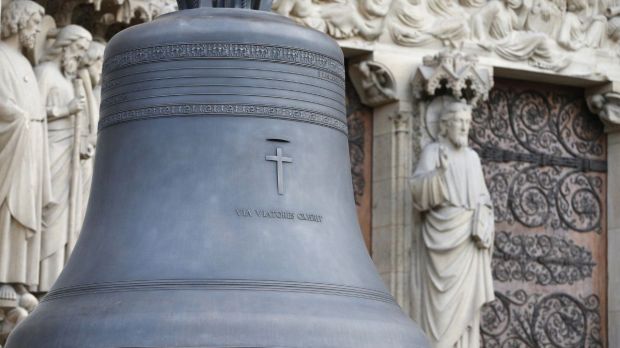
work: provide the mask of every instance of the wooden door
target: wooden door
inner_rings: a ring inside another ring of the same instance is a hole
[[[606,277],[607,271],[606,238],[606,137],[600,120],[588,111],[582,90],[551,85],[497,79],[488,102],[474,111],[470,144],[480,153],[487,184],[494,202],[496,232],[492,266],[497,300],[483,309],[481,329],[484,347],[603,347],[606,343]]]

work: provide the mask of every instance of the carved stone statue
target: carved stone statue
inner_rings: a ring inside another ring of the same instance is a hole
[[[78,216],[81,209],[80,168],[79,161],[80,137],[75,137],[80,127],[75,123],[82,123],[87,116],[83,111],[86,103],[85,96],[78,94],[81,80],[77,80],[80,60],[88,48],[92,39],[91,34],[81,26],[69,25],[60,30],[44,62],[35,68],[41,92],[47,111],[51,169],[53,203],[45,208],[43,218],[45,225],[41,249],[41,266],[40,291],[48,291],[64,266],[72,246],[72,241],[77,239]]]
[[[37,80],[29,61],[22,55],[22,51],[33,48],[36,34],[44,13],[44,8],[32,1],[12,1],[5,8],[2,14],[2,42],[0,42],[0,283],[22,283],[35,290],[39,282],[39,263],[42,229],[42,208],[50,200],[50,183],[45,111],[38,90]]]
[[[80,150],[81,164],[82,194],[82,209],[79,218],[80,222],[83,220],[90,193],[90,188],[92,180],[93,168],[93,162],[97,136],[97,127],[99,119],[99,110],[101,99],[101,78],[105,45],[99,42],[93,41],[89,47],[81,62],[80,76],[85,83],[86,101],[86,111],[87,116],[81,126],[81,146]]]
[[[471,118],[471,107],[461,102],[452,102],[445,107],[441,113],[439,124],[439,140],[425,147],[411,182],[414,207],[421,212],[423,249],[420,266],[421,284],[421,293],[420,323],[433,347],[480,347],[479,325],[481,307],[494,299],[491,265],[494,225],[492,202],[485,183],[479,157],[467,144]]]

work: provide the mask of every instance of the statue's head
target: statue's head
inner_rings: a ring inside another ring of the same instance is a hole
[[[80,61],[88,49],[92,40],[92,36],[87,30],[80,26],[76,25],[69,25],[62,28],[59,32],[48,54],[48,59],[54,59],[61,55],[61,65],[65,75],[75,75],[79,66]]]
[[[28,49],[33,49],[35,42],[37,33],[41,30],[39,27],[45,13],[43,7],[33,1],[27,0],[12,1],[3,9],[1,21],[2,24],[1,35],[3,39],[10,37],[14,35],[19,35],[19,41],[22,46]]]
[[[449,139],[456,147],[460,147],[467,146],[471,120],[472,116],[472,112],[471,108],[468,104],[461,102],[453,102],[444,107],[440,116],[439,129],[439,133],[441,137]]]
[[[105,44],[95,41],[93,41],[84,55],[81,62],[82,66],[88,70],[93,85],[99,84],[101,77],[102,72],[103,60],[105,48]]]

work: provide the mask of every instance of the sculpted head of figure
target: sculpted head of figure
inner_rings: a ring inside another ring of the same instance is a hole
[[[92,40],[92,36],[87,30],[80,26],[76,25],[69,25],[62,28],[59,32],[48,54],[48,60],[57,59],[60,55],[61,59],[60,62],[64,74],[68,76],[74,76],[76,73],[82,58],[89,47]]]
[[[34,47],[36,36],[39,31],[39,27],[44,15],[44,9],[41,5],[29,0],[24,0],[20,1],[12,1],[3,9],[1,21],[2,25],[1,35],[3,39],[16,35],[19,35],[19,43],[25,48],[30,49]]]
[[[445,107],[442,111],[440,118],[439,129],[440,136],[449,140],[455,147],[459,148],[465,146],[467,146],[471,120],[472,116],[471,113],[472,111],[470,106],[461,102],[453,102]]]
[[[81,62],[83,67],[87,69],[89,73],[93,86],[98,85],[101,79],[102,70],[104,53],[105,49],[105,45],[99,42],[93,41],[90,45],[87,51],[83,57]]]

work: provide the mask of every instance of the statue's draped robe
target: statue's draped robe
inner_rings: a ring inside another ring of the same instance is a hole
[[[41,219],[43,206],[49,202],[51,196],[47,141],[46,116],[38,90],[37,80],[30,64],[24,56],[0,41],[0,102],[6,103],[11,101],[26,112],[25,116],[6,115],[0,114],[0,283],[24,283],[34,291],[39,282],[39,266],[41,239]]]
[[[73,172],[72,157],[72,152],[74,144],[74,129],[73,116],[56,119],[48,118],[48,135],[52,182],[52,193],[53,203],[44,210],[43,220],[44,224],[44,233],[42,237],[40,291],[48,291],[60,273],[68,257],[69,224],[71,204],[80,204],[80,202],[70,202],[70,191],[72,176],[81,174]],[[66,78],[55,64],[51,62],[44,62],[35,68],[35,72],[38,79],[41,95],[47,109],[55,107],[66,107],[74,98],[74,90],[72,82]],[[78,193],[75,197],[80,197],[82,193]]]
[[[491,247],[493,238],[493,217],[490,196],[486,187],[479,158],[475,152],[469,148],[455,150],[448,144],[444,145],[449,159],[449,166],[445,172],[439,171],[439,143],[433,143],[425,148],[411,182],[414,205],[423,215],[422,236],[424,246],[420,265],[422,300],[419,316],[423,327],[434,347],[479,347],[479,326],[480,310],[483,304],[494,299],[491,269],[491,248],[484,249],[478,247],[472,238],[472,228],[475,222],[485,226],[486,240]],[[486,209],[488,214],[476,214],[477,209]],[[475,216],[481,216],[486,221],[473,221]]]
[[[89,200],[91,189],[92,179],[94,167],[94,153],[92,157],[81,161],[82,194],[81,211],[79,216],[78,227],[81,228],[86,212],[87,205]],[[99,84],[93,88],[92,97],[95,104],[93,109],[94,115],[89,115],[88,120],[85,120],[83,128],[82,140],[85,144],[89,141],[88,137],[91,129],[93,129],[96,135],[99,118],[99,109],[101,101],[101,85]]]

